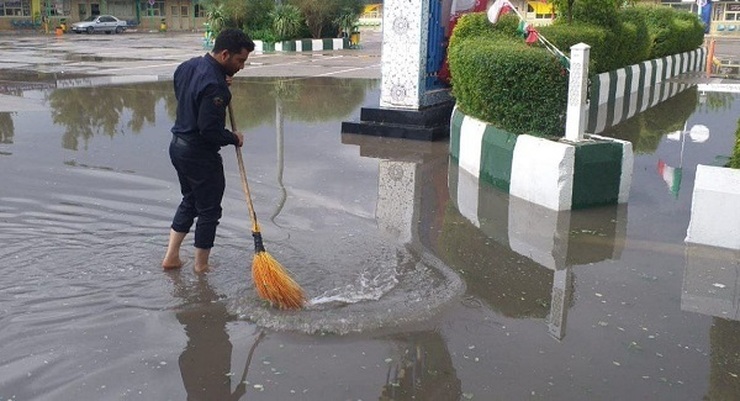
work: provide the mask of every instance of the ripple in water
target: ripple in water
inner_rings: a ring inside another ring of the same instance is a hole
[[[301,239],[291,238],[291,247],[278,258],[285,266],[296,266],[299,250],[312,249],[325,251],[303,256],[302,269],[292,272],[298,282],[304,287],[310,298],[309,304],[301,311],[282,311],[271,307],[257,298],[252,288],[240,289],[228,307],[239,317],[274,330],[303,332],[309,334],[346,334],[379,329],[391,330],[429,319],[442,307],[464,292],[464,284],[456,274],[432,255],[412,247],[389,242],[385,239],[367,234],[361,238],[354,236],[345,236],[334,241],[324,239],[321,246],[317,243],[309,244],[300,242],[311,242],[310,237]]]

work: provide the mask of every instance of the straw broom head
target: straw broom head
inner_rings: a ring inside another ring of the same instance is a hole
[[[252,270],[252,276],[255,287],[258,294],[261,298],[267,300],[280,309],[298,309],[302,308],[305,302],[305,295],[302,289],[292,278],[287,270],[263,248],[256,251],[253,259]],[[261,237],[260,233],[252,232],[256,242],[261,243]]]

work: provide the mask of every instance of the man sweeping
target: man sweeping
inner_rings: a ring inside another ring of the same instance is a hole
[[[200,57],[193,58],[181,64],[174,73],[174,90],[178,102],[176,120],[171,131],[173,135],[169,149],[170,158],[177,173],[183,199],[178,207],[172,222],[167,250],[161,266],[165,269],[176,269],[181,267],[180,248],[185,237],[195,221],[194,245],[195,249],[194,270],[199,273],[209,270],[209,255],[215,239],[216,228],[222,215],[221,204],[225,188],[225,179],[222,159],[219,153],[220,148],[229,145],[243,146],[243,135],[239,132],[233,132],[225,128],[226,111],[231,99],[229,85],[234,74],[242,69],[249,55],[254,49],[254,43],[243,31],[236,29],[225,29],[216,38],[212,51]]]

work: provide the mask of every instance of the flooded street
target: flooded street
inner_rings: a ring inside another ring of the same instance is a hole
[[[190,235],[186,240],[184,269],[164,273],[160,266],[172,217],[181,197],[167,151],[176,107],[171,80],[112,84],[110,78],[0,72],[4,95],[24,99],[22,111],[0,112],[0,316],[0,400],[609,400],[731,400],[740,393],[740,259],[735,251],[685,244],[696,164],[722,165],[731,152],[740,113],[740,94],[700,93],[693,87],[601,134],[633,141],[635,161],[629,204],[556,214],[479,184],[448,159],[448,142],[432,143],[341,134],[341,122],[359,118],[361,106],[377,106],[380,92],[378,79],[321,77],[291,78],[254,77],[246,69],[231,86],[237,125],[245,134],[244,156],[252,194],[267,250],[294,274],[312,302],[304,311],[274,311],[256,298],[250,273],[253,243],[233,148],[222,148],[227,185],[210,274],[194,274]],[[720,269],[706,269],[708,259]]]

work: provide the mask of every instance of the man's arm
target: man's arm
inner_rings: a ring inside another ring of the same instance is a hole
[[[242,141],[238,135],[225,128],[224,124],[226,116],[226,111],[227,105],[230,100],[230,95],[215,85],[209,85],[204,91],[200,101],[198,113],[198,129],[201,136],[208,142],[216,144],[220,146],[234,145],[241,146]]]

